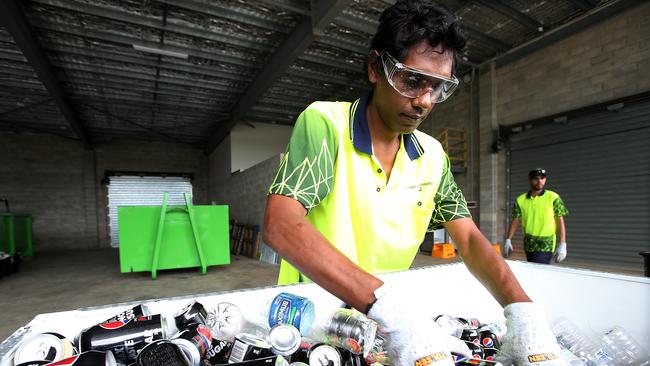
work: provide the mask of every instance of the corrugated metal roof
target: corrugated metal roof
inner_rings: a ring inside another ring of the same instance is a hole
[[[30,0],[21,3],[28,20],[56,73],[57,78],[93,142],[124,138],[175,141],[203,146],[218,125],[228,120],[238,100],[256,86],[252,84],[260,71],[301,21],[311,16],[310,0],[99,0]],[[348,100],[358,97],[368,89],[363,65],[371,36],[376,28],[379,14],[394,1],[386,0],[353,0],[323,30],[318,32],[306,49],[286,70],[282,70],[245,114],[244,121],[291,124],[302,109],[315,100]],[[75,138],[64,117],[9,33],[0,28],[0,130],[48,132]],[[448,0],[443,2],[458,13],[470,30],[466,55],[472,62],[482,62],[504,51],[500,46],[515,47],[539,35],[538,31],[477,1]],[[507,1],[510,7],[542,24],[546,32],[586,12],[572,1]],[[460,72],[468,70],[469,66],[460,66]],[[153,54],[151,49],[163,50]]]

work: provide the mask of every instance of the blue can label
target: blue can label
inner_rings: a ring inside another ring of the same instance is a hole
[[[272,327],[278,324],[289,324],[299,328],[302,315],[309,303],[308,299],[296,295],[285,293],[281,293],[275,297],[271,304],[268,318],[269,324]]]

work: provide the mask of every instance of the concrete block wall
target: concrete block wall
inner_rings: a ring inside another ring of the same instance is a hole
[[[33,238],[37,250],[85,249],[109,246],[107,215],[107,188],[102,182],[106,170],[149,172],[194,173],[194,200],[195,204],[207,204],[207,189],[208,185],[207,160],[200,149],[178,144],[141,142],[135,141],[96,145],[93,151],[86,150],[76,141],[45,134],[22,134],[0,133],[0,197],[9,198],[12,212],[28,212],[34,215]]]

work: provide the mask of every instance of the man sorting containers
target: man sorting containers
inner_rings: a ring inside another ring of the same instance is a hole
[[[372,274],[409,268],[428,229],[445,227],[453,239],[469,270],[486,286],[505,309],[507,330],[501,351],[519,365],[564,365],[559,356],[560,351],[540,306],[532,303],[502,258],[479,231],[470,216],[464,199],[451,174],[449,160],[438,141],[416,129],[435,105],[447,99],[457,87],[459,81],[453,74],[455,57],[466,43],[458,18],[447,9],[431,1],[397,1],[382,13],[378,29],[372,40],[367,65],[368,80],[372,85],[371,93],[353,102],[314,102],[298,117],[288,147],[269,192],[265,217],[264,240],[284,258],[281,264],[279,284],[290,284],[310,279],[342,300],[377,321],[390,340],[388,351],[395,365],[454,365],[450,352],[468,353],[428,318],[414,310],[419,300],[417,293],[409,293],[399,286],[390,287]],[[431,278],[432,292],[438,279]]]
[[[564,203],[558,194],[545,188],[547,177],[545,168],[537,168],[529,172],[529,177],[530,190],[517,198],[513,206],[512,219],[503,248],[504,255],[508,257],[513,250],[512,239],[521,220],[524,237],[524,248],[528,262],[549,264],[554,256],[556,262],[562,262],[567,256],[566,229],[564,221],[564,216],[568,215],[568,211]],[[559,242],[556,248],[556,231],[559,236]]]

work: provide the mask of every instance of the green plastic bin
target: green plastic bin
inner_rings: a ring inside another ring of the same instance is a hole
[[[185,196],[186,206],[167,206],[167,194],[165,194],[162,206],[135,206],[118,208],[118,218],[120,269],[121,273],[151,271],[152,280],[157,278],[157,270],[196,267],[200,267],[202,273],[206,273],[208,266],[230,264],[228,206],[193,206],[190,202],[189,194]]]
[[[33,256],[32,229],[33,218],[31,214],[11,213],[0,213],[0,250],[12,255],[19,254],[24,257],[29,257]]]

